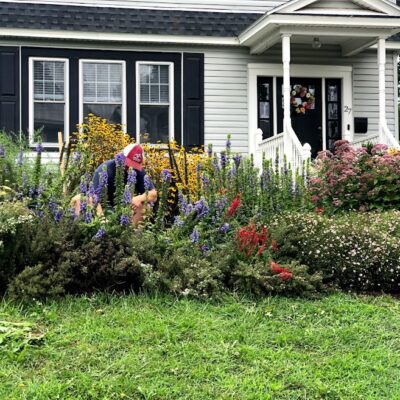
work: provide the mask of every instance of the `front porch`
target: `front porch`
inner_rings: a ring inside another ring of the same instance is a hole
[[[242,42],[249,46],[251,54],[262,56],[273,50],[281,50],[281,64],[271,63],[248,63],[249,129],[249,150],[256,155],[259,163],[263,154],[267,159],[275,159],[277,151],[281,163],[285,154],[293,168],[301,168],[305,160],[316,156],[319,151],[331,149],[334,142],[340,139],[347,140],[357,147],[369,142],[386,144],[390,147],[399,147],[399,143],[394,134],[395,129],[390,130],[387,121],[387,57],[386,40],[400,29],[398,10],[386,10],[390,15],[383,15],[381,11],[368,10],[350,18],[337,15],[331,10],[324,15],[310,13],[307,9],[296,10],[292,7],[288,12],[269,15],[242,35]],[[376,51],[374,73],[369,77],[376,91],[373,107],[368,103],[365,109],[366,118],[355,119],[354,104],[360,109],[360,104],[367,104],[362,97],[362,90],[354,99],[354,87],[355,77],[350,60],[367,51]],[[315,58],[308,64],[291,63],[299,45],[311,48]],[[337,57],[333,65],[318,55],[318,51],[326,46],[335,46],[338,50]],[[376,122],[372,130],[364,129],[368,124],[369,114],[374,114]],[[308,3],[300,0],[294,3]]]

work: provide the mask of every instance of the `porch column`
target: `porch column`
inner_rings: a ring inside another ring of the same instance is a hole
[[[382,143],[384,136],[384,128],[386,125],[386,70],[385,72],[386,66],[386,38],[379,38],[378,43],[378,58],[379,80],[379,130],[380,140]]]
[[[283,82],[284,104],[284,132],[287,132],[287,127],[291,125],[291,116],[290,118],[291,110],[291,106],[290,102],[291,98],[290,70],[291,52],[291,34],[282,34],[282,51],[283,73]]]

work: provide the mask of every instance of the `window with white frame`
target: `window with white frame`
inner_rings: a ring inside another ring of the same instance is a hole
[[[124,98],[125,86],[124,78],[125,64],[123,61],[91,61],[81,60],[81,93],[80,118],[81,122],[88,114],[93,114],[104,118],[112,123],[125,124],[125,102]]]
[[[50,146],[56,146],[58,142],[58,132],[62,132],[66,138],[68,134],[67,110],[68,106],[68,89],[66,81],[68,65],[68,61],[63,59],[48,59],[30,58],[30,83],[31,87],[30,94],[30,122],[31,142],[34,142],[33,133],[40,131],[41,135],[41,139],[44,144]]]
[[[173,128],[174,124],[173,107],[173,63],[152,63],[140,62],[137,64],[138,78],[138,97],[139,99],[137,108],[138,116],[138,129],[140,133],[140,142],[162,143],[166,143],[173,138]]]

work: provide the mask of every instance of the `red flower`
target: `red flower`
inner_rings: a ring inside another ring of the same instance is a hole
[[[283,281],[287,281],[291,280],[293,276],[292,272],[288,271],[284,271],[279,274],[279,276]]]
[[[241,197],[239,193],[232,202],[230,206],[227,211],[227,215],[230,217],[232,217],[236,212],[241,203],[240,201]]]
[[[317,207],[315,210],[316,213],[319,214],[323,214],[324,210],[322,207]]]
[[[280,266],[280,265],[273,261],[271,261],[271,269],[273,274],[279,274],[289,272],[286,268]]]
[[[257,256],[261,256],[265,250],[266,246],[266,244],[263,244],[259,249],[256,255]]]
[[[278,247],[276,240],[272,240],[271,245],[271,249],[273,252],[277,252],[279,250]]]

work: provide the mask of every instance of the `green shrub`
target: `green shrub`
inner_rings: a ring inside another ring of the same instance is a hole
[[[322,272],[324,276],[325,282],[337,283],[341,288],[364,291],[400,292],[400,211],[391,212],[349,213],[332,216],[319,215],[314,213],[289,213],[276,220],[271,227],[279,249],[278,255],[281,259],[296,260],[309,266],[311,271]]]

